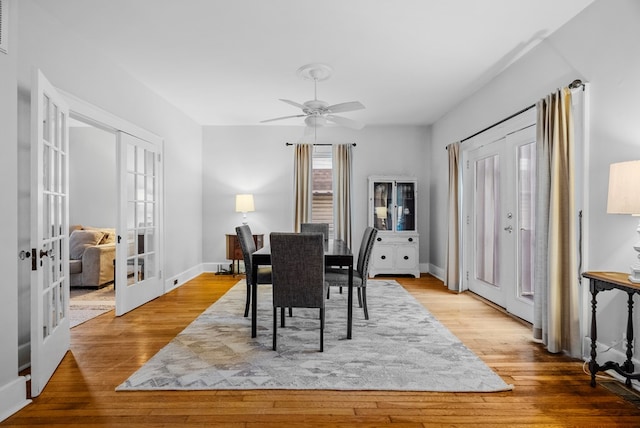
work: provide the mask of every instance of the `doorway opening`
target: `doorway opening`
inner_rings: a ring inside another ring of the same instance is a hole
[[[115,277],[117,206],[118,195],[116,153],[117,142],[115,133],[95,126],[85,121],[71,118],[69,122],[69,201],[70,253],[70,327],[74,327],[105,313],[114,310],[116,297]],[[90,240],[85,249],[77,249],[76,243],[86,242]]]

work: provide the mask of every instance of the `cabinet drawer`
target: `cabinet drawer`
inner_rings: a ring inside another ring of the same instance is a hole
[[[403,246],[397,248],[397,253],[396,266],[401,269],[412,268],[417,267],[419,263],[418,258],[418,252],[416,246]]]
[[[380,244],[399,245],[418,245],[418,235],[414,234],[400,235],[387,236],[380,234],[376,237],[376,245]]]
[[[395,247],[388,245],[377,244],[374,245],[371,258],[372,258],[371,263],[375,266],[376,270],[387,269],[393,267],[393,264]]]

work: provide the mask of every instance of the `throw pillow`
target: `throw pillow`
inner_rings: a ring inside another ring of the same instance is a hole
[[[75,260],[81,259],[84,252],[87,247],[95,246],[102,240],[104,233],[97,230],[74,230],[71,234],[69,242],[69,255],[70,259]]]
[[[104,234],[104,235],[99,245],[115,243],[116,242],[116,238],[115,229],[113,228],[107,228],[105,229],[101,229],[101,230]]]

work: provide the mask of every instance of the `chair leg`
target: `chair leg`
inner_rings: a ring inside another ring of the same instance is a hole
[[[357,292],[358,298],[359,307],[363,308],[363,304],[362,297],[361,288],[357,288]]]
[[[289,307],[289,317],[290,317],[294,316],[292,314],[292,307]]]
[[[330,287],[327,287],[327,294],[326,298],[329,299],[330,297]]]
[[[364,311],[365,319],[368,320],[369,318],[367,305],[366,298],[366,287],[363,287],[361,288],[362,292],[362,304]]]
[[[320,329],[320,352],[323,352],[324,332],[325,317],[325,313],[324,308],[320,308],[320,320],[321,324]]]
[[[272,347],[274,351],[276,351],[277,339],[277,307],[274,306],[273,311],[273,343]]]
[[[244,317],[248,317],[249,307],[250,307],[251,293],[251,287],[247,281],[247,291],[246,302],[245,306]]]
[[[285,326],[285,315],[284,308],[283,306],[280,310],[281,326],[282,327],[284,328]],[[291,309],[290,307],[289,309]]]

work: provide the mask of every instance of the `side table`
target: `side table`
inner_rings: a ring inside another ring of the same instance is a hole
[[[241,246],[238,239],[236,234],[226,234],[226,258],[232,261],[232,274],[239,273],[239,269],[240,261],[244,259]],[[257,249],[261,249],[264,244],[264,234],[252,234]],[[235,267],[236,263],[238,267],[236,272]]]
[[[634,365],[632,362],[633,350],[633,298],[634,294],[640,294],[640,284],[636,284],[629,281],[627,273],[611,272],[587,272],[582,275],[590,280],[590,291],[592,295],[591,344],[591,359],[589,363],[589,367],[591,375],[591,386],[595,388],[596,382],[596,373],[600,371],[613,370],[626,379],[625,384],[627,387],[631,387],[631,379],[640,380],[640,372],[634,374]],[[627,360],[621,365],[617,362],[609,361],[600,366],[596,361],[597,322],[596,316],[597,294],[601,291],[616,289],[626,292],[628,295],[628,310],[626,340],[627,338],[626,351]]]

